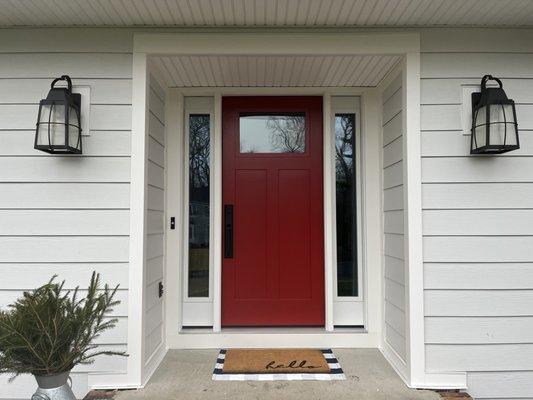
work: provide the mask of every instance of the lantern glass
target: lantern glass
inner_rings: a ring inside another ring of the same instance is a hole
[[[511,104],[498,104],[490,106],[490,121],[491,125],[490,130],[490,143],[502,145],[516,145],[516,133],[513,109]]]
[[[79,111],[75,107],[69,106],[68,131],[68,146],[76,149],[80,149],[81,139],[81,133],[79,115]]]
[[[37,144],[43,146],[62,147],[66,146],[65,123],[64,125],[65,117],[65,105],[49,104],[42,104],[38,127],[37,128]]]
[[[484,106],[477,110],[475,117],[474,139],[474,143],[476,147],[481,147],[486,146],[486,131],[487,127],[486,122],[486,115],[487,111],[485,106]]]

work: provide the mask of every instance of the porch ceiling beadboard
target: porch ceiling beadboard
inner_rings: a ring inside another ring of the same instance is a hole
[[[372,87],[378,84],[400,60],[400,56],[388,55],[375,55],[349,56],[343,55],[331,56],[211,56],[187,56],[171,57],[167,56],[153,57],[154,64],[164,78],[167,85],[171,87],[358,87]]]
[[[332,26],[505,26],[533,25],[533,2],[526,0],[339,0],[245,0],[238,2],[231,0],[170,0],[164,1],[122,0],[1,0],[0,26],[213,26],[302,26],[309,27]]]

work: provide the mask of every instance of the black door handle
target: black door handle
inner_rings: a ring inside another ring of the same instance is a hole
[[[233,258],[233,205],[224,205],[224,213],[225,235],[225,241],[224,258]]]

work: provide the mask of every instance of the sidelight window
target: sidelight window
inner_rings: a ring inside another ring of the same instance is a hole
[[[353,296],[358,296],[357,259],[357,221],[356,212],[357,208],[356,199],[356,162],[355,113],[343,113],[335,115],[335,148],[336,224],[337,254],[337,293],[338,297]]]
[[[209,297],[209,258],[210,236],[210,114],[189,114],[188,122],[189,142],[189,210],[188,221],[189,225],[188,250],[188,297]]]

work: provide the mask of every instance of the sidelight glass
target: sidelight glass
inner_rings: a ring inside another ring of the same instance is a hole
[[[241,153],[301,153],[305,152],[305,113],[275,114],[241,114],[239,121],[240,136],[239,134],[240,150]]]
[[[188,237],[188,297],[209,297],[209,265],[210,215],[209,211],[210,205],[210,114],[190,114],[188,122],[189,126],[189,223]]]
[[[338,297],[358,296],[357,257],[357,240],[356,217],[357,213],[356,194],[356,169],[355,114],[351,113],[335,114],[335,163],[336,185],[336,223],[337,255],[337,293]]]

